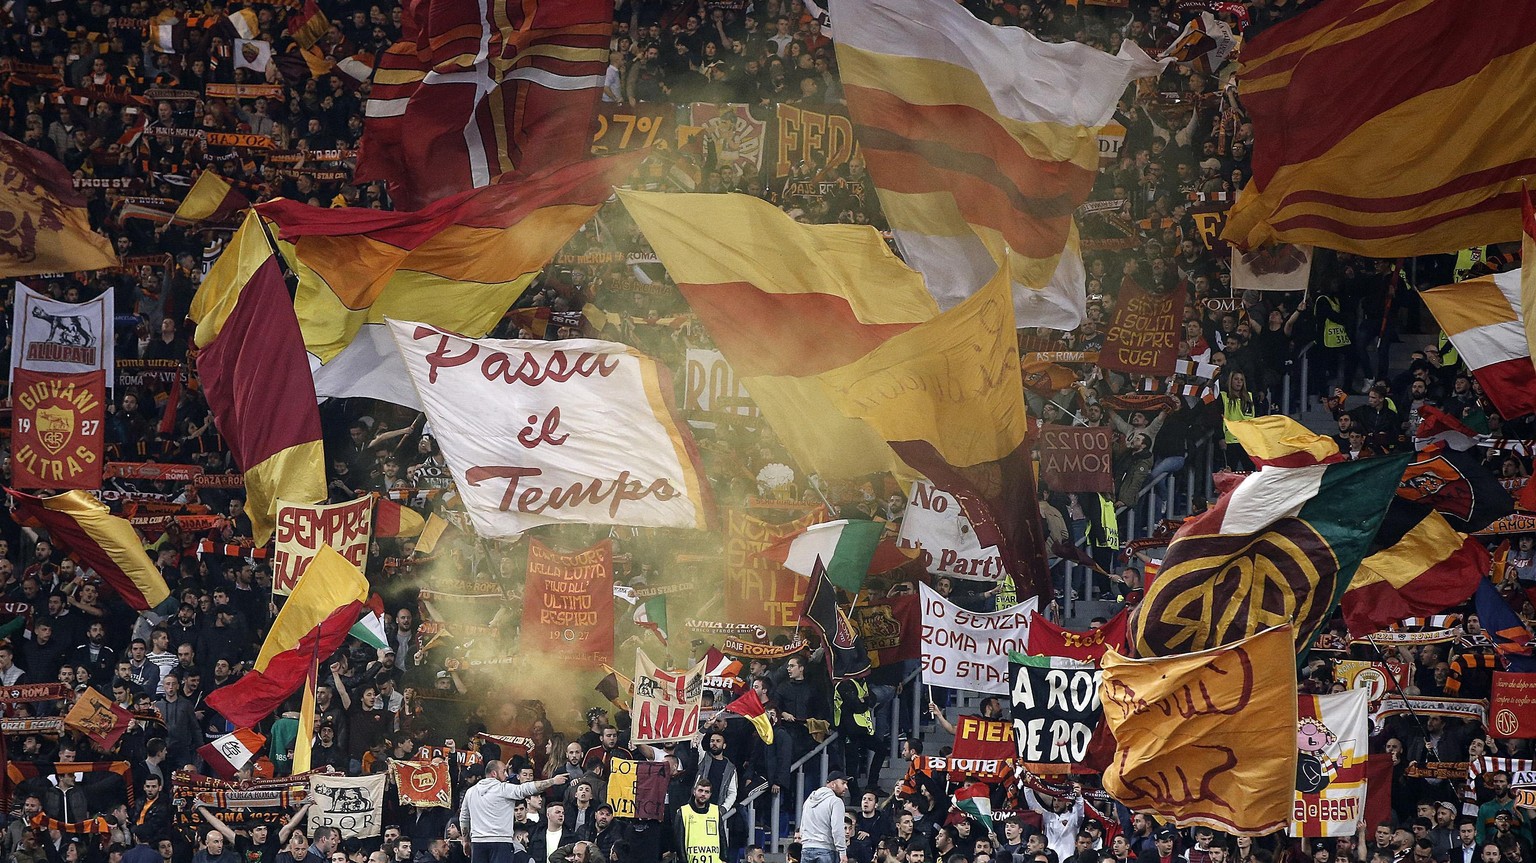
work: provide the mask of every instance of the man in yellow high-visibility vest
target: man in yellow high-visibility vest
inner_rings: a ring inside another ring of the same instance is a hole
[[[676,845],[681,850],[683,863],[723,863],[722,854],[725,836],[723,818],[719,807],[711,802],[712,786],[708,778],[701,776],[693,787],[691,800],[677,811],[673,823]]]

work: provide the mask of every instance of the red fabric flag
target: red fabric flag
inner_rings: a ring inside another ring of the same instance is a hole
[[[1100,627],[1082,631],[1071,631],[1057,625],[1038,613],[1031,613],[1027,650],[1032,655],[1065,657],[1082,661],[1099,662],[1108,648],[1123,649],[1125,640],[1129,609],[1119,612]]]

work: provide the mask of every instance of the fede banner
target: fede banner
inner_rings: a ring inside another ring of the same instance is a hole
[[[102,486],[106,385],[103,371],[69,374],[16,368],[12,372],[11,401],[11,486],[22,490],[45,489],[96,489]]]
[[[1009,690],[1008,657],[1009,652],[1023,653],[1027,644],[1030,613],[1035,610],[1037,601],[1034,597],[1002,611],[987,613],[971,612],[951,603],[927,585],[920,584],[922,611],[922,679],[925,684],[1000,695]]]
[[[1490,714],[1489,733],[1494,737],[1508,739],[1523,739],[1536,738],[1536,674],[1499,671],[1494,671],[1490,700]]]
[[[1144,289],[1132,279],[1128,278],[1121,283],[1120,297],[1100,351],[1099,366],[1104,369],[1142,375],[1166,376],[1172,373],[1178,357],[1180,331],[1185,300],[1185,290],[1181,287],[1162,293],[1153,293]]]
[[[1102,720],[1103,711],[1099,693],[1102,672],[1091,663],[1058,657],[1016,656],[1009,664],[1013,733],[1017,748],[1016,756],[1023,762],[1041,764],[1077,764],[1085,760],[1091,738]]]
[[[1074,492],[1112,493],[1114,489],[1111,448],[1112,444],[1112,430],[1107,427],[1078,427],[1047,425],[1041,428],[1039,440],[1040,479],[1055,491]]]
[[[1354,835],[1364,817],[1366,806],[1366,778],[1368,753],[1367,690],[1353,689],[1333,695],[1299,695],[1297,742],[1298,750],[1296,799],[1290,835],[1309,838],[1327,838]]]
[[[557,341],[470,339],[422,324],[390,321],[393,334],[477,533],[492,538],[512,537],[536,525],[556,523],[613,524],[652,527],[708,528],[713,507],[691,434],[675,415],[666,368],[630,346],[590,339]]]
[[[636,650],[631,736],[632,743],[658,743],[683,741],[697,733],[706,661],[701,660],[686,672],[659,669],[642,650]]]
[[[520,642],[523,648],[543,657],[556,658],[595,669],[613,661],[614,610],[612,592],[612,540],[605,540],[579,552],[568,554],[557,552],[535,538],[529,541]]]
[[[308,505],[279,500],[274,531],[275,546],[272,562],[274,595],[289,595],[309,563],[323,545],[329,545],[361,571],[366,571],[368,550],[371,537],[373,502],[371,497],[365,496],[349,502],[329,505]]]
[[[992,582],[997,580],[1004,571],[1002,556],[995,545],[982,546],[956,498],[924,480],[915,480],[912,486],[910,497],[904,513],[897,541],[900,547],[921,549],[920,560],[928,573]]]
[[[809,583],[807,578],[783,567],[760,554],[778,541],[824,520],[824,508],[817,506],[799,518],[780,524],[763,521],[736,509],[729,511],[726,518],[724,600],[726,618],[736,623],[765,626],[796,627]]]

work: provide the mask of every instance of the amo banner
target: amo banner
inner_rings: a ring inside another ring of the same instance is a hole
[[[634,681],[631,743],[658,743],[683,741],[693,736],[698,729],[705,663],[702,659],[686,672],[658,668],[642,650],[637,650]]]

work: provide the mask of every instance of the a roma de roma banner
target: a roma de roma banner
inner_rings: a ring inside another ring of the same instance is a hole
[[[612,540],[605,540],[583,550],[568,554],[559,552],[532,538],[529,542],[521,634],[522,646],[542,656],[560,659],[594,668],[613,661],[614,609],[612,595]]]
[[[1368,748],[1367,692],[1357,689],[1334,694],[1299,696],[1296,738],[1298,753],[1295,802],[1290,832],[1292,836],[1328,838],[1354,835],[1365,815]]]
[[[1523,739],[1536,738],[1536,674],[1499,671],[1494,671],[1489,709],[1490,714],[1489,733],[1495,737],[1509,739]]]
[[[918,548],[924,569],[930,573],[970,579],[994,582],[1006,571],[1002,556],[996,545],[983,546],[976,535],[975,528],[954,496],[925,480],[920,479],[913,482],[910,497],[903,516],[897,542],[901,548]]]
[[[653,359],[624,344],[582,339],[560,341],[468,339],[427,325],[390,320],[391,328],[477,533],[487,537],[513,537],[533,526],[557,523],[614,524],[654,527],[708,528],[714,507],[690,432],[674,413],[667,370]]]
[[[683,741],[695,734],[698,728],[705,663],[700,661],[687,671],[662,669],[656,666],[642,650],[636,650],[631,735],[631,742],[648,744]]]
[[[1128,610],[1122,610],[1111,618],[1103,626],[1082,631],[1074,631],[1063,628],[1038,613],[1032,615],[1028,635],[1028,653],[1036,656],[1061,657],[1096,663],[1100,661],[1108,648],[1123,649],[1127,630]]]
[[[1238,835],[1262,835],[1289,825],[1292,816],[1297,754],[1296,646],[1292,628],[1285,624],[1226,646],[1168,658],[1132,659],[1112,650],[1104,654],[1101,693],[1105,719],[1116,741],[1114,759],[1104,773],[1104,789],[1133,811],[1151,813],[1180,827],[1199,825]]]
[[[1024,763],[1066,765],[1082,763],[1087,758],[1090,741],[1102,721],[1103,709],[1100,699],[1101,671],[1092,663],[1057,657],[1014,655],[1009,663],[1013,734],[1017,747],[1016,756]]]
[[[1000,695],[1009,691],[1008,654],[1014,652],[1022,653],[1026,649],[1030,615],[1036,608],[1037,600],[1033,597],[1002,611],[987,613],[972,612],[953,604],[925,584],[920,584],[922,611],[922,679],[925,684]]]
[[[389,759],[390,774],[396,784],[400,805],[427,808],[451,808],[451,789],[447,760],[419,761],[404,761]]]
[[[1111,429],[1104,427],[1081,427],[1046,425],[1041,428],[1039,440],[1040,479],[1053,490],[1067,492],[1087,492],[1112,493],[1114,489],[1111,449],[1113,435]]]
[[[353,501],[330,505],[308,505],[279,500],[274,535],[276,543],[273,559],[273,594],[289,595],[304,570],[322,546],[328,545],[361,571],[366,569],[372,522],[373,499],[365,496]]]
[[[40,372],[16,367],[12,372],[11,401],[11,457],[13,486],[22,489],[97,489],[102,483],[106,386],[104,372],[94,371],[72,374]]]
[[[764,521],[738,510],[729,511],[726,517],[725,576],[725,612],[728,619],[738,623],[765,626],[794,627],[798,625],[800,608],[803,604],[809,583],[808,579],[759,554],[780,541],[824,520],[824,509],[817,507],[801,517],[778,525]]]
[[[1121,282],[1120,294],[1111,323],[1106,332],[1098,363],[1101,368],[1134,374],[1166,376],[1172,373],[1177,360],[1186,294],[1182,288],[1156,293],[1146,290],[1133,279],[1127,278]]]
[[[16,139],[0,134],[0,211],[9,214],[0,229],[0,278],[46,273],[92,270],[116,266],[119,262],[107,238],[91,230],[85,197],[75,189],[70,171],[58,161]]]
[[[309,813],[309,825],[311,830],[318,827],[333,827],[339,830],[342,838],[368,838],[380,835],[383,800],[388,774],[382,772],[369,776],[353,778],[336,775],[311,775],[309,784],[310,798],[314,804]]]
[[[113,387],[115,375],[115,343],[113,325],[113,293],[109,291],[92,300],[77,304],[55,301],[18,283],[15,287],[15,297],[10,366],[15,370],[69,374],[97,371],[104,373],[108,389]],[[0,259],[3,259],[3,245],[0,245]]]

